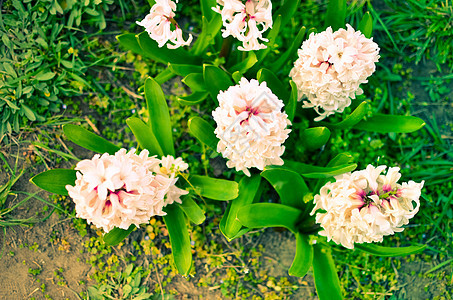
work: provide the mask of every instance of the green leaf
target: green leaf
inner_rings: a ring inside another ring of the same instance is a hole
[[[212,10],[213,7],[216,7],[217,3],[216,4],[216,0],[200,0],[200,4],[201,8],[202,16],[206,17],[206,18],[209,22],[213,17],[215,14],[219,14]]]
[[[333,123],[321,122],[322,125],[334,129],[347,129],[352,127],[361,121],[367,114],[371,107],[366,101],[363,101],[357,108],[342,121],[338,123]]]
[[[166,69],[157,75],[154,79],[157,83],[161,85],[162,84],[166,82],[175,76],[177,75],[171,71],[170,68],[168,68]]]
[[[191,73],[200,73],[200,75],[203,71],[203,69],[201,66],[184,64],[173,64],[169,63],[168,65],[171,71],[175,74],[181,76],[186,76],[190,74]]]
[[[368,38],[371,38],[372,34],[373,25],[373,21],[370,12],[367,11],[362,18],[359,24],[358,29],[360,31]]]
[[[193,92],[204,92],[208,90],[208,89],[203,78],[203,75],[198,73],[191,73],[186,76],[186,77],[182,79],[182,82],[188,86],[192,91]]]
[[[353,171],[358,166],[355,164],[347,164],[331,167],[323,167],[310,165],[297,162],[293,161],[285,160],[284,166],[269,166],[264,169],[273,169],[288,168],[298,173],[304,177],[311,178],[324,178],[331,177],[345,173]]]
[[[22,104],[21,106],[21,110],[23,110],[26,117],[31,121],[35,121],[36,119],[36,117],[34,111],[27,106],[28,105]]]
[[[216,136],[214,132],[215,128],[206,121],[199,117],[194,117],[189,120],[188,125],[189,130],[193,136],[194,136],[201,142],[208,146],[215,151],[216,151],[219,140]]]
[[[214,200],[230,200],[235,199],[238,195],[238,186],[237,182],[223,179],[212,178],[207,176],[194,175],[189,178],[190,184],[195,188],[197,193],[204,197]]]
[[[199,63],[199,58],[195,57],[182,47],[175,49],[168,49],[166,45],[160,48],[156,41],[152,40],[149,36],[147,32],[143,32],[138,35],[138,42],[142,50],[144,55],[153,59],[158,62],[166,64],[170,63],[181,64],[195,64]]]
[[[417,117],[409,116],[390,115],[380,114],[374,114],[373,116],[359,122],[353,128],[362,130],[378,132],[379,133],[387,133],[391,132],[400,133],[408,133],[416,131],[422,128],[426,124],[423,120]]]
[[[291,80],[289,81],[291,88],[291,93],[288,101],[285,107],[285,112],[287,113],[289,121],[293,122],[294,117],[296,113],[298,98],[298,89],[296,84]]]
[[[300,0],[286,0],[284,4],[274,13],[273,17],[274,21],[277,18],[275,17],[280,15],[282,20],[281,23],[281,27],[283,27],[289,22],[299,6]]]
[[[317,293],[320,300],[337,300],[343,299],[341,292],[340,283],[334,262],[331,253],[331,248],[316,243],[313,247],[314,251],[313,264],[313,272],[315,283]]]
[[[175,152],[172,134],[171,122],[167,103],[161,87],[153,78],[149,77],[145,82],[145,96],[147,103],[149,114],[149,124],[165,156],[166,155],[170,155],[175,156]]]
[[[305,276],[309,269],[312,265],[313,261],[313,246],[309,244],[309,239],[308,235],[304,235],[298,232],[296,235],[296,252],[295,257],[289,270],[289,275],[294,276],[301,277]]]
[[[253,51],[250,51],[248,55],[244,60],[229,68],[229,71],[230,73],[239,72],[242,74],[244,73],[254,66],[257,61],[258,61],[256,55]]]
[[[233,73],[232,76],[233,80],[236,84],[239,83],[240,79],[243,77],[243,73],[242,73],[238,71],[237,71]]]
[[[265,178],[272,185],[279,195],[282,204],[294,207],[299,209],[304,210],[305,206],[303,199],[304,195],[309,192],[308,188],[305,182],[301,176],[295,172],[291,170],[285,169],[267,169],[261,172],[261,176]]]
[[[108,153],[112,155],[121,149],[121,148],[99,136],[79,126],[71,124],[67,124],[63,126],[63,130],[68,139],[82,147],[87,149],[101,154]]]
[[[288,102],[288,99],[290,95],[289,91],[288,90],[285,86],[277,77],[272,71],[262,68],[264,69],[259,70],[257,74],[257,78],[260,83],[264,81],[268,84],[267,85],[275,95],[285,103],[285,106]]]
[[[103,239],[106,244],[110,246],[115,246],[117,245],[127,237],[136,227],[136,226],[132,224],[127,230],[115,227],[103,236]]]
[[[276,62],[272,64],[271,70],[275,73],[277,73],[282,70],[283,66],[289,61],[293,62],[293,57],[297,54],[297,50],[301,47],[303,39],[305,36],[306,31],[306,27],[302,26],[298,33],[296,37],[293,41],[291,45],[284,53],[280,55]]]
[[[330,26],[332,27],[333,31],[335,31],[345,26],[345,22],[347,10],[346,0],[329,0],[325,22],[325,26],[326,28]]]
[[[426,247],[426,245],[421,245],[402,247],[386,247],[371,243],[366,243],[361,244],[355,243],[354,247],[363,251],[370,254],[385,257],[403,256],[418,253],[423,251]]]
[[[229,202],[228,211],[224,213],[219,225],[221,231],[230,242],[233,239],[237,236],[241,229],[242,225],[237,219],[237,213],[240,208],[244,206],[252,203],[260,185],[261,177],[257,175],[254,175],[250,177],[245,176],[241,179],[238,186],[239,192],[239,196],[235,199]]]
[[[140,119],[135,117],[131,117],[126,120],[126,123],[130,128],[137,140],[139,144],[143,149],[147,149],[150,155],[157,155],[160,157],[164,156],[164,153],[151,128]]]
[[[187,276],[190,270],[192,263],[192,258],[189,234],[185,221],[184,214],[180,207],[176,205],[167,205],[164,209],[167,214],[163,218],[168,230],[172,252],[177,269],[180,274],[184,276]]]
[[[204,82],[210,83],[206,87],[215,103],[218,104],[217,95],[220,93],[218,92],[227,90],[230,86],[234,84],[232,80],[228,74],[224,71],[216,66],[204,64],[203,67],[203,76]]]
[[[331,159],[327,165],[327,167],[332,167],[341,165],[350,164],[354,161],[354,157],[349,153],[345,152],[337,155],[332,159]]]
[[[42,71],[36,75],[35,79],[39,81],[47,81],[55,77],[56,73],[52,72],[44,72]]]
[[[202,223],[203,223],[206,218],[206,217],[203,211],[198,205],[190,196],[186,196],[182,201],[182,204],[178,204],[183,211],[190,220],[194,223],[198,225]]]
[[[77,171],[68,169],[53,169],[41,173],[36,175],[30,179],[31,182],[42,189],[46,190],[46,191],[60,195],[64,195],[68,196],[68,192],[66,188],[66,185],[74,186],[77,178],[76,175]]]
[[[302,211],[296,208],[282,204],[272,203],[256,203],[254,204],[246,205],[240,208],[237,214],[237,218],[241,224],[247,227],[252,228],[275,227],[282,227],[286,228],[295,234],[297,232],[296,225],[302,213]]]
[[[300,139],[303,144],[307,149],[312,150],[318,149],[325,145],[328,141],[331,133],[329,129],[325,127],[311,127],[313,128],[308,128],[304,130],[300,133]]]
[[[199,103],[205,100],[209,94],[208,92],[195,92],[187,96],[178,96],[177,99],[180,104],[185,105],[194,105]]]
[[[207,47],[214,42],[214,39],[220,30],[222,26],[222,19],[220,14],[216,13],[210,21],[202,15],[202,31],[201,33],[195,42],[190,52],[197,56],[205,52]]]
[[[17,78],[17,74],[13,67],[12,66],[12,65],[6,62],[5,63],[4,61],[3,66],[7,74],[14,78]],[[6,35],[7,34],[3,35],[6,36]]]

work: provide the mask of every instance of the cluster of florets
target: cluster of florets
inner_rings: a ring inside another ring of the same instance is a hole
[[[242,51],[259,50],[267,47],[259,42],[261,41],[268,42],[268,40],[261,35],[268,29],[272,27],[273,22],[272,17],[272,4],[270,0],[246,0],[245,4],[239,0],[217,0],[218,5],[213,10],[221,14],[224,27],[222,36],[225,38],[231,35],[243,43],[243,45],[237,48]]]
[[[74,202],[77,215],[107,232],[116,227],[127,230],[132,223],[138,227],[141,223],[147,223],[152,216],[162,216],[166,214],[163,210],[165,206],[176,202],[181,203],[180,196],[189,193],[175,186],[177,173],[185,171],[189,166],[180,159],[169,156],[159,159],[155,156],[148,157],[149,153],[146,149],[138,155],[132,150],[121,149],[113,155],[106,153],[102,155],[97,154],[91,159],[83,160],[76,164],[77,178],[74,186],[67,185],[66,188]]]
[[[397,183],[401,176],[397,167],[389,168],[386,174],[380,174],[388,167],[384,166],[374,167],[370,165],[364,170],[358,171],[337,176],[335,182],[329,182],[321,188],[320,194],[315,196],[314,201],[316,205],[311,213],[316,215],[316,221],[324,230],[318,233],[349,249],[354,248],[354,243],[382,242],[384,236],[403,231],[402,226],[408,224],[409,220],[418,212],[420,203],[419,199],[424,182],[418,183],[413,181]]]
[[[149,14],[141,21],[136,24],[143,26],[148,33],[151,39],[155,40],[160,48],[167,43],[167,47],[170,49],[174,49],[183,46],[189,46],[193,38],[191,34],[185,42],[182,35],[182,30],[174,19],[176,8],[176,3],[170,0],[156,0],[156,3],[152,6]]]
[[[294,62],[294,66],[290,73],[291,78],[297,85],[300,99],[305,98],[303,108],[313,108],[320,116],[315,121],[321,120],[337,112],[342,112],[351,104],[351,100],[363,92],[359,85],[367,82],[367,78],[375,71],[375,63],[379,58],[379,47],[372,39],[368,39],[359,31],[355,31],[350,25],[346,25],[348,30],[340,29],[333,32],[330,26],[326,31],[316,34],[310,34],[309,39],[304,42],[298,52],[298,59]]]
[[[283,161],[280,157],[286,148],[282,144],[288,137],[291,130],[287,128],[291,123],[285,113],[281,111],[284,105],[282,101],[267,87],[266,82],[260,83],[253,79],[249,82],[246,78],[242,78],[238,85],[229,88],[225,91],[221,91],[218,96],[219,106],[213,113],[213,117],[217,124],[215,131],[216,136],[220,139],[216,150],[228,159],[227,166],[231,168],[235,167],[237,171],[243,171],[246,175],[251,176],[248,168],[255,167],[261,170],[268,165],[282,165]]]

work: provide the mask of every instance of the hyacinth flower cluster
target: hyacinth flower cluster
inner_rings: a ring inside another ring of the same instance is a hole
[[[274,95],[265,82],[260,83],[253,79],[249,81],[243,77],[237,85],[229,87],[226,91],[221,91],[218,95],[219,107],[212,112],[217,127],[214,132],[219,139],[217,149],[227,160],[227,166],[243,172],[250,177],[249,168],[253,167],[263,170],[266,165],[283,165],[283,161],[280,157],[286,148],[282,145],[287,138],[291,130],[287,128],[291,123],[288,119],[286,113],[282,112],[283,102]]]
[[[335,177],[336,181],[328,183],[321,188],[320,193],[314,197],[315,206],[311,214],[316,214],[316,222],[320,224],[323,229],[319,234],[325,236],[330,240],[352,250],[355,243],[361,243],[382,242],[384,236],[403,231],[402,226],[408,224],[409,220],[418,212],[420,204],[419,199],[424,182],[418,183],[413,181],[397,183],[401,176],[398,166],[389,168],[386,174],[382,174],[387,167],[383,166],[375,167],[369,164],[366,169],[340,175]],[[326,212],[316,212],[320,210]]]
[[[191,33],[186,41],[184,41],[182,30],[174,19],[177,6],[176,3],[170,0],[156,0],[156,3],[152,6],[149,14],[141,21],[136,24],[143,26],[151,38],[157,42],[159,47],[163,47],[167,42],[167,47],[170,49],[174,49],[183,46],[189,46],[193,38]]]
[[[77,217],[86,219],[88,223],[103,229],[106,233],[116,227],[123,229],[127,229],[133,224],[138,227],[143,223],[147,223],[152,216],[162,216],[166,214],[162,208],[174,202],[181,203],[180,197],[189,193],[175,186],[178,179],[176,173],[185,171],[189,166],[179,158],[175,159],[170,155],[159,159],[155,156],[149,157],[149,153],[146,149],[137,155],[134,150],[127,151],[124,147],[113,155],[106,153],[102,155],[97,154],[92,159],[79,161],[74,169],[78,171],[75,186],[66,185],[69,195],[74,200]]]
[[[345,108],[351,105],[351,99],[355,99],[355,96],[363,93],[360,84],[367,82],[367,78],[375,71],[375,64],[379,58],[379,48],[372,38],[368,39],[359,31],[355,31],[348,23],[345,29],[341,28],[333,33],[331,26],[321,33],[311,33],[309,38],[303,43],[301,48],[298,52],[298,57],[289,75],[297,85],[300,99],[306,99],[303,103],[303,108],[313,108],[320,116],[314,120],[319,121],[334,113],[343,112]]]
[[[222,30],[222,37],[225,38],[229,36],[232,36],[243,43],[243,44],[237,48],[242,51],[247,51],[265,49],[265,45],[260,43],[260,41],[267,42],[270,41],[263,37],[263,33],[267,30],[272,27],[273,22],[272,17],[272,4],[270,0],[246,0],[245,2],[238,0],[217,0],[217,5],[214,9],[217,13],[221,14],[224,27]]]

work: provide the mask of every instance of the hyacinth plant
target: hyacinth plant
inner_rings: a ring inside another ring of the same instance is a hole
[[[186,223],[186,219],[196,224],[201,224],[205,219],[205,214],[193,199],[197,197],[207,198],[215,200],[230,200],[238,197],[238,183],[231,181],[190,174],[190,166],[180,158],[174,158],[175,153],[168,107],[161,87],[151,77],[145,81],[145,93],[150,119],[147,123],[133,116],[125,121],[137,139],[139,152],[135,149],[126,150],[79,126],[68,124],[63,127],[66,137],[73,142],[87,149],[98,153],[93,158],[79,161],[74,169],[53,169],[37,175],[30,180],[39,187],[55,194],[70,196],[75,203],[76,216],[87,220],[88,224],[92,224],[105,231],[104,240],[108,245],[117,245],[141,224],[147,224],[152,216],[162,216],[168,230],[175,264],[180,274],[188,275],[192,264],[192,257],[189,233]]]
[[[380,256],[406,255],[423,250],[424,245],[397,248],[377,246],[384,236],[400,232],[420,208],[419,198],[424,183],[400,182],[399,168],[391,167],[383,174],[387,166],[369,167],[358,172],[350,154],[329,152],[330,135],[333,131],[362,130],[383,133],[409,133],[421,128],[425,123],[417,117],[375,114],[367,102],[355,100],[363,92],[360,87],[372,74],[379,59],[379,47],[371,38],[373,21],[367,12],[358,25],[345,24],[346,1],[338,0],[329,1],[324,29],[301,27],[286,50],[277,54],[272,50],[280,33],[297,10],[300,0],[288,0],[277,3],[267,0],[200,0],[202,27],[196,39],[178,24],[177,6],[185,4],[167,0],[150,0],[150,13],[137,23],[145,30],[137,35],[129,33],[118,36],[118,41],[127,49],[165,64],[167,68],[154,78],[146,81],[145,90],[150,116],[148,125],[136,118],[127,120],[143,152],[128,152],[78,127],[66,125],[65,132],[68,138],[86,148],[104,154],[77,166],[75,170],[53,170],[37,175],[33,180],[38,186],[53,192],[70,195],[77,205],[84,205],[80,217],[94,210],[90,200],[97,199],[103,206],[97,210],[104,218],[90,217],[90,222],[109,231],[105,236],[106,243],[115,244],[151,215],[163,215],[169,231],[175,262],[181,275],[187,274],[191,264],[184,214],[197,225],[204,221],[204,217],[192,197],[196,195],[219,200],[230,200],[219,225],[226,238],[232,240],[255,228],[283,227],[294,233],[296,241],[295,258],[289,270],[291,276],[304,276],[312,267],[319,299],[342,299],[341,290],[331,252],[331,241],[350,249],[356,248]],[[237,182],[184,174],[186,163],[174,158],[167,104],[160,85],[178,75],[193,93],[177,98],[181,105],[194,105],[209,101],[213,107],[212,118],[204,116],[193,117],[188,123],[189,131],[202,143],[221,154],[227,161],[227,167],[236,169]],[[121,168],[116,168],[116,177],[100,187],[98,175],[90,175],[100,160],[108,161],[107,165],[118,166],[117,161],[132,161],[127,166],[139,165],[134,172],[150,179],[141,182],[136,178],[121,178]],[[296,133],[297,146],[308,151],[322,150],[324,158],[315,162],[302,158],[291,159],[284,156],[287,149],[284,143]],[[261,195],[265,184],[274,187],[280,201],[275,203],[263,202]],[[133,205],[114,215],[123,198]],[[174,186],[178,176],[188,182],[188,188]],[[291,72],[283,73],[291,62]],[[142,200],[153,208],[144,208]],[[334,115],[337,121],[328,121]]]

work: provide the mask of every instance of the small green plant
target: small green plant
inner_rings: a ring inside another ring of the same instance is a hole
[[[143,271],[141,267],[136,267],[132,264],[129,264],[124,271],[120,273],[115,277],[110,278],[107,283],[101,284],[97,286],[91,286],[87,288],[87,292],[90,299],[96,300],[100,300],[108,298],[111,299],[134,299],[138,300],[151,299],[152,294],[148,293],[148,288],[143,284],[142,279],[143,277],[147,276],[150,271]]]

